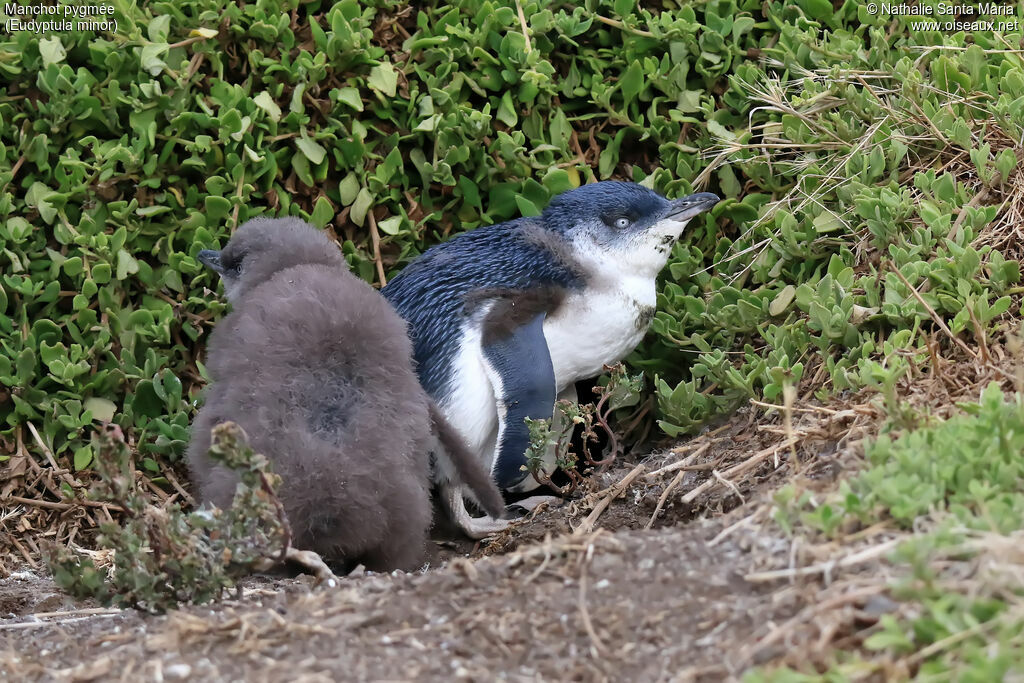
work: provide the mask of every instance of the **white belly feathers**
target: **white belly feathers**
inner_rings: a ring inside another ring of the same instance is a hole
[[[590,286],[585,291],[572,293],[553,315],[548,317],[544,324],[544,333],[551,356],[558,393],[576,381],[600,375],[604,364],[617,362],[630,353],[643,338],[653,315],[656,302],[655,281],[648,277],[638,276],[616,280],[608,286]]]
[[[651,277],[636,276],[616,279],[613,286],[590,286],[583,292],[571,293],[557,311],[546,319],[543,328],[555,375],[556,393],[560,394],[577,381],[601,375],[604,365],[617,362],[629,354],[642,339],[653,315],[656,302],[655,282]],[[453,392],[441,405],[442,410],[464,436],[472,450],[480,454],[486,466],[493,464],[502,389],[488,373],[481,345],[481,330],[473,324],[464,328],[460,349],[453,363]]]

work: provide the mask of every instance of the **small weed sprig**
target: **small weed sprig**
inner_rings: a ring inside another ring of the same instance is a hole
[[[555,406],[560,415],[560,430],[552,429],[552,419],[526,420],[530,433],[530,445],[526,451],[527,469],[537,481],[566,495],[574,491],[584,478],[577,468],[581,458],[586,467],[602,470],[610,466],[619,454],[619,437],[609,424],[612,413],[618,409],[634,406],[639,402],[643,384],[643,374],[628,375],[622,363],[604,369],[610,373],[606,385],[593,387],[598,398],[596,403],[582,404],[567,400],[559,400]],[[555,466],[569,477],[569,483],[558,487],[543,470],[545,455],[552,447],[555,454]],[[598,428],[608,436],[607,454],[603,458],[595,459],[591,452],[591,444],[598,442]],[[572,436],[577,424],[582,426],[580,454],[571,449]]]
[[[102,524],[97,545],[100,550],[82,553],[67,547],[53,545],[46,560],[58,585],[76,597],[93,598],[106,605],[130,606],[157,613],[184,603],[203,603],[220,597],[225,589],[235,586],[236,580],[258,568],[284,560],[289,547],[290,529],[275,491],[281,478],[268,472],[269,461],[248,447],[243,430],[233,423],[223,423],[212,430],[211,457],[240,474],[240,481],[230,510],[212,508],[185,514],[177,504],[159,508],[136,486],[131,452],[120,428],[113,424],[93,436],[98,477],[91,496],[123,508],[123,523]]]

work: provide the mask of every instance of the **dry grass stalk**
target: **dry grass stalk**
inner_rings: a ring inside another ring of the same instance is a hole
[[[735,242],[740,245],[755,230],[771,223],[780,207],[796,215],[813,207],[833,214],[848,232],[854,233],[861,222],[849,213],[837,214],[827,197],[852,180],[843,173],[849,162],[885,141],[875,139],[882,127],[893,131],[892,137],[910,147],[899,180],[909,190],[915,203],[926,197],[909,182],[914,173],[931,169],[951,174],[974,195],[960,211],[950,231],[950,237],[963,225],[969,207],[998,204],[996,219],[971,243],[974,248],[987,245],[999,249],[1006,257],[1024,261],[1024,170],[1019,162],[1005,183],[985,185],[979,177],[968,150],[960,149],[947,138],[912,100],[905,99],[895,74],[878,71],[821,69],[813,71],[775,62],[774,66],[795,71],[788,85],[771,76],[758,83],[743,84],[752,100],[761,104],[750,111],[750,142],[723,138],[704,155],[713,159],[695,180],[694,186],[703,186],[714,171],[742,153],[754,153],[752,161],[785,168],[801,177],[786,195],[771,203]],[[980,95],[964,95],[942,91],[927,83],[922,85],[938,96],[940,108],[962,105],[973,109],[976,116],[969,121],[973,140],[989,143],[992,156],[1011,148],[1019,160],[1024,156],[1024,143],[1007,135],[1002,124],[977,102]],[[822,115],[844,104],[846,98],[831,94],[851,86],[864,90],[877,104],[881,112],[856,141],[841,140],[819,122]],[[787,139],[777,121],[754,123],[751,118],[760,111],[795,117],[824,140],[809,143]],[[732,282],[738,281],[774,239],[768,237],[721,259],[705,270],[712,270],[741,257],[747,265],[732,277]],[[831,88],[793,106],[788,90],[798,87],[805,78],[828,84]],[[860,264],[873,255],[865,228],[854,255]],[[804,172],[810,167],[820,165],[823,154],[828,156],[831,169],[823,175]]]
[[[795,441],[786,440],[782,443],[771,446],[756,453],[746,460],[719,474],[726,479],[732,479],[751,470],[767,459],[776,455],[778,451],[794,445],[799,439]],[[711,490],[721,482],[717,478],[711,478],[683,496],[681,500],[686,504],[692,503],[699,496]]]
[[[854,566],[880,558],[892,550],[905,539],[903,537],[889,540],[877,545],[844,556],[840,558],[809,566],[783,569],[749,574],[744,577],[748,582],[767,582],[821,574],[829,577],[836,569]]]
[[[617,498],[627,490],[630,484],[646,470],[644,464],[638,465],[618,482],[607,489],[594,507],[591,513],[574,531],[575,536],[587,534],[592,532],[597,521],[600,516],[616,497]]]

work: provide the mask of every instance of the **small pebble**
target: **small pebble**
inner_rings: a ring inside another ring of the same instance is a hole
[[[170,678],[181,679],[189,677],[191,673],[191,666],[183,663],[167,666],[163,671],[165,677]]]

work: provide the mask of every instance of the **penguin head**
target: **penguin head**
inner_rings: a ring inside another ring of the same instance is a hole
[[[720,201],[718,196],[705,192],[693,194],[677,200],[669,200],[656,192],[638,184],[618,181],[605,181],[581,186],[555,197],[541,215],[547,229],[562,235],[573,245],[575,254],[584,260],[604,264],[611,259],[636,273],[657,273],[666,263],[672,247],[690,219],[709,210]]]
[[[338,248],[326,235],[309,224],[296,218],[256,218],[239,227],[221,251],[205,249],[197,253],[198,260],[219,275],[224,285],[225,296],[234,303],[247,292],[283,269],[305,264],[317,264],[347,268]]]

